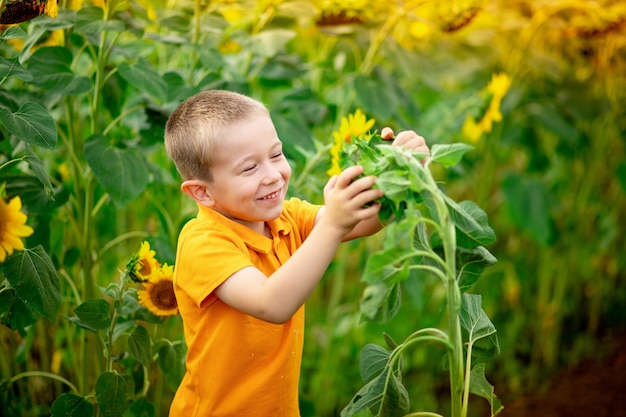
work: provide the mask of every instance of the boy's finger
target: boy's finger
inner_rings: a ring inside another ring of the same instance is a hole
[[[353,166],[344,170],[337,178],[336,185],[342,188],[347,187],[351,183],[354,178],[363,173],[363,167],[359,166]]]
[[[325,188],[330,189],[334,188],[337,182],[338,175],[333,175],[329,180],[326,185]]]
[[[392,129],[388,127],[384,127],[381,131],[381,138],[386,140],[390,140],[394,138],[394,133]]]
[[[350,186],[354,191],[355,193],[359,193],[372,188],[375,184],[376,178],[373,176],[366,176],[368,177],[363,177],[353,181],[350,185]]]
[[[423,138],[412,131],[404,131],[399,133],[394,142],[394,145],[401,146],[402,146],[412,141],[424,141],[424,139]]]

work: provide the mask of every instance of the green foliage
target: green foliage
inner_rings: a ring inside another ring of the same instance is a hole
[[[93,415],[99,412],[94,386],[101,373],[133,376],[135,391],[131,402],[121,394],[125,416],[164,416],[183,374],[184,347],[179,320],[159,321],[138,306],[135,292],[114,279],[142,239],[147,238],[172,265],[177,231],[195,209],[181,198],[176,174],[161,148],[165,119],[180,101],[205,88],[226,88],[251,95],[267,103],[294,170],[290,193],[319,203],[328,167],[328,145],[342,117],[359,107],[376,121],[376,128],[414,129],[425,136],[438,163],[431,166],[445,204],[438,208],[431,192],[420,188],[428,173],[405,162],[408,156],[382,150],[370,158],[370,169],[379,170],[379,186],[392,196],[381,214],[392,220],[381,237],[344,244],[319,289],[307,303],[307,330],[301,386],[304,416],[335,415],[360,387],[358,367],[352,364],[360,349],[384,332],[405,340],[402,344],[389,343],[388,360],[400,349],[405,360],[378,382],[389,381],[390,398],[373,406],[405,405],[400,386],[405,385],[415,408],[446,408],[430,387],[439,384],[439,363],[424,349],[408,349],[414,329],[439,327],[443,300],[440,259],[455,263],[460,299],[472,310],[468,292],[481,293],[481,304],[497,326],[501,353],[490,362],[474,364],[466,391],[490,399],[492,415],[499,407],[485,369],[508,398],[537,389],[560,367],[597,352],[603,334],[623,325],[626,300],[623,295],[624,241],[626,170],[623,160],[625,67],[619,22],[624,13],[611,4],[593,5],[577,0],[557,4],[523,1],[520,9],[498,1],[453,32],[436,31],[424,38],[412,38],[412,24],[430,22],[441,29],[455,13],[427,15],[430,9],[445,10],[448,4],[427,1],[421,6],[374,9],[359,23],[322,25],[316,7],[308,1],[257,3],[209,2],[194,9],[187,3],[166,8],[163,2],[108,1],[106,8],[61,9],[58,18],[41,17],[0,32],[0,183],[5,197],[20,196],[34,234],[1,265],[0,312],[3,356],[0,360],[0,406],[7,415]],[[503,119],[471,145],[476,151],[466,154],[462,129],[465,118],[489,113],[489,95],[480,92],[493,72],[506,71],[514,81],[500,108]],[[445,256],[445,235],[433,225],[447,220],[438,213],[445,207],[454,222],[455,256]],[[490,337],[479,337],[471,353],[495,354]],[[237,22],[225,20],[227,7],[246,6]],[[490,333],[481,318],[478,335]],[[363,270],[363,288],[353,281]],[[486,248],[494,244],[499,262]]]
[[[69,393],[62,394],[56,399],[51,408],[51,416],[55,417],[59,416],[80,417],[94,415],[94,405],[84,397]]]
[[[386,417],[403,416],[410,411],[409,395],[401,380],[400,358],[405,350],[416,342],[434,340],[444,345],[447,349],[453,417],[468,415],[468,393],[472,391],[471,384],[473,362],[491,359],[500,352],[495,328],[481,307],[481,296],[462,292],[472,288],[486,267],[495,263],[495,258],[481,245],[495,243],[495,234],[488,223],[486,214],[473,202],[465,201],[458,204],[444,193],[435,181],[429,168],[431,163],[439,163],[448,169],[461,161],[462,155],[471,148],[462,144],[440,145],[434,146],[430,157],[400,147],[383,144],[378,136],[374,135],[370,138],[357,137],[343,146],[340,155],[340,166],[361,165],[364,169],[364,175],[374,175],[384,195],[380,201],[381,206],[380,217],[382,222],[394,221],[396,226],[392,233],[406,239],[389,241],[380,252],[374,253],[367,262],[362,280],[368,284],[361,302],[361,313],[370,320],[387,321],[397,314],[401,306],[400,285],[408,279],[424,279],[429,273],[439,278],[445,289],[448,320],[447,332],[432,328],[418,330],[399,345],[392,343],[392,353],[369,344],[361,353],[361,375],[366,385],[357,392],[350,403],[342,410],[342,416],[349,417],[369,408],[375,416]],[[491,395],[486,397],[490,403],[493,415],[499,412],[498,401],[491,388]],[[489,386],[483,376],[481,386]],[[411,270],[422,272],[412,277]]]
[[[2,271],[11,286],[15,291],[16,296],[21,300],[28,303],[28,308],[53,322],[60,306],[59,279],[51,259],[42,246],[38,246],[33,249],[27,249],[17,253],[2,264]],[[19,326],[17,330],[23,330]]]

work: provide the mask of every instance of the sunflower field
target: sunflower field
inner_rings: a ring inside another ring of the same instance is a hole
[[[5,416],[42,416],[165,417],[184,372],[186,348],[172,284],[177,234],[198,209],[180,190],[180,177],[164,151],[163,134],[168,115],[187,97],[207,89],[227,89],[248,95],[267,104],[293,171],[289,194],[323,205],[322,189],[331,175],[356,162],[374,171],[385,194],[388,227],[372,237],[344,243],[317,289],[306,303],[306,334],[300,385],[301,417],[360,416],[506,416],[507,404],[525,395],[544,391],[557,372],[608,350],[607,340],[626,331],[626,3],[618,0],[152,0],[0,0],[0,415]],[[426,138],[432,153],[414,158],[380,143],[377,134],[384,127],[415,131]]]

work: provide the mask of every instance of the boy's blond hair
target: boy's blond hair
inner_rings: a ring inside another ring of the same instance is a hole
[[[227,139],[229,127],[236,123],[247,120],[255,116],[269,115],[267,108],[260,102],[244,95],[230,91],[220,90],[210,90],[201,92],[187,99],[170,115],[165,128],[165,145],[168,155],[174,162],[179,173],[184,180],[197,179],[212,181],[211,168],[213,164],[212,156],[216,145],[218,141]]]

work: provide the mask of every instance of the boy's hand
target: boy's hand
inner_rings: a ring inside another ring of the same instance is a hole
[[[373,204],[366,208],[365,205],[383,196],[383,192],[379,189],[373,189],[376,177],[370,176],[354,179],[363,173],[362,166],[353,166],[345,170],[337,176],[332,177],[324,188],[325,212],[321,221],[334,228],[340,233],[342,238],[348,233],[360,222],[378,215],[380,204]]]
[[[392,146],[402,146],[408,149],[410,149],[416,152],[430,154],[430,151],[424,138],[413,131],[401,131],[396,138],[393,131],[390,127],[384,127],[381,132],[381,138],[388,140],[394,139],[393,140]]]

